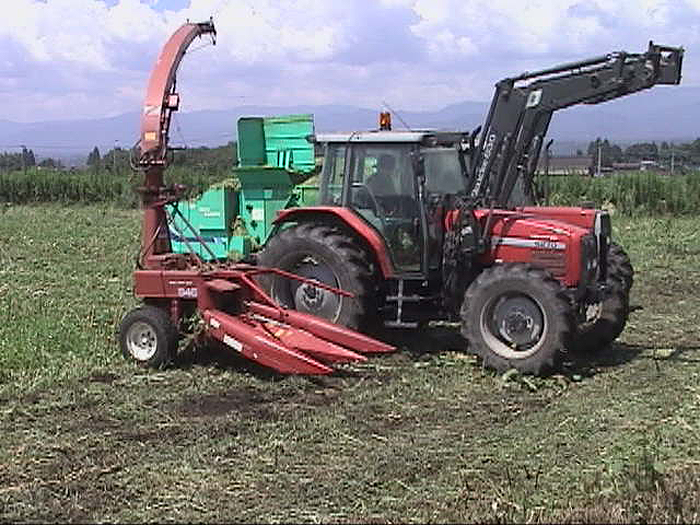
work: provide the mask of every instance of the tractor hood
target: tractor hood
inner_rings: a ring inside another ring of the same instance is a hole
[[[524,211],[514,211],[494,210],[486,236],[490,242],[481,260],[485,264],[492,264],[496,262],[523,262],[546,268],[567,286],[577,286],[581,278],[582,258],[582,249],[595,251],[595,238],[583,239],[591,232],[588,228],[560,220],[540,216]],[[489,210],[477,210],[476,215],[483,229],[487,227]],[[589,255],[595,257],[595,252]]]
[[[607,213],[590,207],[567,207],[545,206],[543,207],[529,207],[517,208],[517,211],[539,217],[553,219],[585,228],[589,229],[594,227],[596,216],[602,213],[607,215]]]

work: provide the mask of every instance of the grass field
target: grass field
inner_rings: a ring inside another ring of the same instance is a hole
[[[495,374],[480,367],[451,333],[437,330],[420,333],[387,332],[386,337],[401,345],[401,351],[329,378],[276,377],[214,349],[183,357],[175,368],[148,373],[124,362],[113,337],[121,316],[134,305],[130,279],[139,227],[140,213],[96,205],[82,207],[42,206],[3,206],[0,210],[0,416],[3,430],[0,451],[0,521],[5,522],[241,522],[544,522],[700,522],[700,360],[697,313],[700,309],[700,218],[615,218],[615,237],[629,250],[637,271],[629,325],[617,343],[596,355],[572,357],[563,374],[544,379]]]

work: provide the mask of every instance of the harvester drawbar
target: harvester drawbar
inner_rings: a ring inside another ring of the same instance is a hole
[[[162,50],[150,78],[142,115],[140,140],[137,145],[137,169],[144,173],[144,184],[140,189],[143,211],[142,243],[134,276],[134,292],[145,304],[128,313],[121,322],[119,338],[124,355],[144,366],[159,367],[167,363],[175,353],[184,317],[199,315],[202,319],[204,335],[218,341],[247,358],[282,373],[311,374],[327,374],[333,371],[332,364],[365,361],[364,354],[392,352],[394,347],[315,316],[281,307],[258,286],[253,277],[262,274],[274,274],[283,278],[296,280],[309,287],[316,287],[343,297],[352,297],[348,292],[280,270],[239,264],[205,262],[195,253],[172,253],[170,227],[177,212],[177,203],[184,195],[184,187],[178,185],[165,187],[163,174],[167,164],[168,138],[171,114],[179,108],[179,97],[175,90],[176,71],[189,45],[195,38],[208,35],[215,41],[216,32],[212,21],[184,24],[170,38]],[[206,245],[194,229],[190,228],[201,244]],[[168,212],[168,204],[175,210]]]

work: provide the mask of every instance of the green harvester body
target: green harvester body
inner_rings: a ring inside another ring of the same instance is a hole
[[[272,229],[272,223],[278,211],[295,206],[307,206],[315,204],[319,187],[301,184],[315,173],[314,146],[306,138],[314,133],[313,115],[291,115],[274,117],[241,117],[238,121],[238,165],[233,169],[232,178],[213,185],[197,198],[178,202],[178,209],[197,232],[196,236],[178,215],[174,214],[174,225],[171,229],[172,250],[177,253],[190,253],[190,248],[205,260],[230,258],[238,261],[265,243]],[[200,242],[197,235],[205,241],[215,257]]]

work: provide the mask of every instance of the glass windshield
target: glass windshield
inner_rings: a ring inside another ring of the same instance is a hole
[[[421,266],[422,241],[420,223],[420,209],[417,197],[417,189],[411,154],[415,146],[407,143],[365,143],[352,145],[351,182],[347,203],[378,230],[387,242],[395,266],[401,272],[419,271]]]
[[[426,190],[428,194],[455,194],[466,189],[466,182],[462,174],[457,152],[455,148],[431,148],[422,150],[424,162],[426,181]]]

